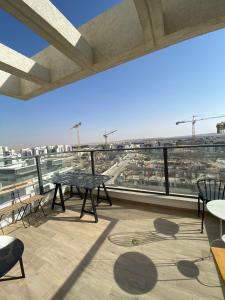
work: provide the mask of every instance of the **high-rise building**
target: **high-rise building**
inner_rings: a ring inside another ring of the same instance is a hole
[[[225,131],[225,122],[220,122],[219,124],[218,122],[216,126],[217,130],[217,134],[223,134]]]

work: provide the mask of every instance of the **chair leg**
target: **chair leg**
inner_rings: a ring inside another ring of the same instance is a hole
[[[198,217],[200,217],[200,198],[198,196]]]
[[[0,224],[1,230],[4,236],[4,233],[3,228],[1,223],[2,223],[3,214],[2,216],[1,214],[0,220]]]
[[[25,278],[25,273],[23,263],[22,256],[19,260],[21,270],[22,278]]]
[[[202,220],[201,229],[201,233],[203,233],[203,227],[204,223],[203,225],[204,218],[205,206],[204,200],[203,202],[202,215]]]
[[[41,200],[39,201],[38,199],[38,204],[37,208],[41,207],[40,208],[44,216],[47,216],[44,211],[43,207],[42,206]]]
[[[23,209],[24,211],[24,207],[23,207],[19,209],[18,210],[17,217],[15,221],[15,224],[17,222],[19,217],[20,217],[20,221],[21,220],[24,227],[25,229],[26,227],[26,226],[23,220],[23,215],[25,214],[25,210],[23,214],[21,214],[21,210]]]
[[[29,204],[28,204],[24,207],[23,208],[24,214],[21,216],[26,216],[28,224],[30,225],[28,226],[32,225],[30,223],[29,214],[27,213],[26,215],[26,211],[29,206]]]

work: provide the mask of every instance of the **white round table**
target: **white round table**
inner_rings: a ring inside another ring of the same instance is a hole
[[[217,200],[213,200],[207,203],[207,208],[210,213],[220,219],[220,237],[223,242],[225,242],[225,235],[223,235],[222,226],[222,221],[225,220],[225,200],[219,199]]]

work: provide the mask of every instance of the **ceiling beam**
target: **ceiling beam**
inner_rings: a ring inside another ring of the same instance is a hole
[[[152,26],[150,17],[148,7],[146,0],[133,0],[142,28],[145,40],[145,42],[146,42],[153,39]]]
[[[0,94],[3,94],[7,96],[19,98],[21,97],[21,91],[20,82],[20,78],[17,77],[6,72],[0,70]]]
[[[165,28],[163,12],[162,4],[161,0],[146,0],[149,8],[149,12],[152,26],[153,34],[153,36],[155,43],[156,46],[160,40],[165,36]]]
[[[0,43],[0,70],[7,72],[24,79],[34,82],[38,84],[43,84],[48,83],[50,82],[49,71],[44,67],[33,60]]]
[[[0,0],[0,7],[2,8],[24,23],[34,31],[49,42],[52,45],[65,55],[71,59],[77,64],[82,67],[90,67],[93,63],[93,51],[91,47],[81,34],[49,0],[40,0],[36,1],[30,0]]]
[[[143,31],[146,43],[150,40],[153,40],[155,45],[156,45],[158,40],[163,37],[165,33],[164,26],[164,21],[162,7],[161,0],[133,0],[136,8]]]

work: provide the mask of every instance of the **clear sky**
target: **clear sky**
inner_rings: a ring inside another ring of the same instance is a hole
[[[119,130],[108,139],[117,140],[133,138],[186,135],[192,133],[190,124],[176,126],[175,121],[190,119],[193,114],[203,116],[225,114],[225,31],[221,30],[192,39],[145,56],[88,78],[45,94],[26,102],[0,95],[0,145],[19,146],[61,144],[75,144],[75,132],[68,129],[77,121],[82,121],[81,134],[81,143],[104,141],[102,135],[105,130]],[[47,43],[22,24],[2,11],[0,11],[0,28],[4,28],[0,33],[0,42],[30,57],[48,45]],[[82,0],[78,1],[70,0],[65,1],[53,0],[52,2],[58,7],[75,26],[79,26],[100,13],[121,1],[115,0]],[[197,133],[203,133],[216,132],[216,123],[225,119],[216,119],[199,122],[196,128]]]

